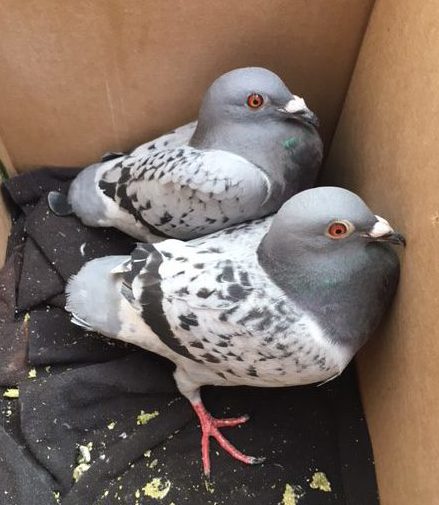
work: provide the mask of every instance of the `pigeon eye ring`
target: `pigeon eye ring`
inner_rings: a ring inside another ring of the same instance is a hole
[[[262,95],[257,93],[251,93],[247,98],[247,104],[250,108],[255,109],[257,109],[261,107],[264,103],[264,99]]]
[[[326,234],[329,238],[338,240],[339,239],[345,238],[350,235],[351,235],[354,230],[354,226],[349,221],[341,220],[339,221],[334,221],[327,227]]]

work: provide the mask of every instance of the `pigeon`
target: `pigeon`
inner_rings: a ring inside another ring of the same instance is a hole
[[[207,236],[185,242],[173,238],[154,244],[138,244],[130,256],[110,256],[89,261],[68,283],[66,310],[71,313],[73,322],[112,338],[128,342],[170,359],[176,366],[174,377],[179,390],[189,401],[198,417],[202,432],[202,461],[205,474],[210,475],[209,441],[212,436],[223,449],[242,462],[253,465],[264,459],[243,454],[226,439],[219,429],[238,425],[248,420],[247,416],[228,419],[213,418],[201,402],[200,389],[202,385],[276,387],[302,385],[329,381],[340,374],[376,327],[394,295],[399,280],[399,258],[389,243],[406,245],[404,237],[393,229],[386,220],[373,214],[359,196],[347,190],[334,187],[318,187],[299,193],[284,204],[276,215],[231,227]]]
[[[72,183],[67,196],[52,191],[48,197],[50,208],[58,215],[76,214],[87,226],[112,226],[142,241],[156,242],[165,238],[193,239],[242,222],[272,214],[294,194],[313,185],[321,163],[323,146],[317,128],[318,120],[302,98],[292,94],[282,80],[274,73],[264,68],[252,67],[232,70],[216,79],[204,95],[197,121],[185,125],[170,133],[139,147],[130,154],[110,153],[104,156],[104,160],[83,170]]]

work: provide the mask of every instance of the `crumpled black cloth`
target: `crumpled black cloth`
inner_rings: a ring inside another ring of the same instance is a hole
[[[0,451],[0,505],[51,505],[57,502],[68,505],[146,504],[150,503],[208,505],[260,504],[273,505],[296,503],[300,505],[372,505],[378,502],[371,448],[357,388],[355,371],[352,366],[339,378],[323,386],[274,389],[244,388],[203,388],[203,398],[207,407],[216,417],[250,414],[250,420],[239,428],[223,429],[231,442],[248,454],[267,457],[266,463],[253,467],[245,466],[229,457],[211,440],[212,475],[210,483],[202,476],[199,426],[188,402],[179,395],[172,378],[173,364],[150,353],[88,333],[72,324],[63,309],[64,297],[62,291],[65,281],[91,258],[111,254],[128,254],[134,246],[134,240],[114,230],[85,228],[75,217],[60,218],[50,213],[46,201],[46,193],[52,189],[67,191],[69,179],[77,172],[47,169],[11,179],[4,186],[15,222],[8,250],[9,259],[0,277],[0,348],[6,349],[0,362],[0,378],[4,386],[19,385],[19,399],[1,398]],[[89,467],[75,483],[73,473],[79,462],[80,446],[88,446],[90,455]],[[324,472],[332,490],[315,489],[311,485],[315,472]],[[10,338],[11,328],[21,332],[21,339]],[[15,362],[13,373],[6,371]]]
[[[1,449],[0,454],[0,503],[3,505],[15,505],[19,504],[36,505],[51,505],[56,503],[55,499],[50,487],[50,481],[45,475],[40,473],[36,470],[34,462],[0,425],[0,445]]]
[[[0,386],[3,385],[15,384],[26,377],[28,368],[27,357],[28,335],[27,323],[22,319],[15,319],[16,289],[16,283],[20,262],[20,258],[18,252],[14,251],[7,259],[3,268],[0,272]]]
[[[23,260],[21,274],[18,289],[17,311],[21,311],[28,310],[45,302],[55,294],[55,296],[64,292],[64,282],[55,269],[48,265],[47,258],[41,251],[31,237],[27,237],[23,252]]]
[[[28,323],[29,338],[28,355],[29,361],[34,365],[47,365],[63,363],[82,363],[107,361],[133,351],[134,347],[124,343],[112,341],[92,332],[86,332],[78,326],[71,323],[69,314],[65,310],[55,307],[49,308],[32,310]]]

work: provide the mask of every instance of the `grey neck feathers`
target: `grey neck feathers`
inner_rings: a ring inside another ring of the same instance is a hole
[[[261,265],[270,277],[287,295],[304,310],[310,312],[333,342],[340,344],[354,354],[363,344],[377,326],[392,298],[397,285],[399,274],[399,263],[395,253],[388,245],[375,243],[366,245],[356,244],[333,251],[328,255],[322,252],[315,254],[302,251],[289,251],[286,257],[281,248],[271,248],[266,235],[258,250],[258,258]]]
[[[275,204],[273,211],[277,210],[280,200],[285,201],[297,192],[312,185],[319,169],[322,153],[322,146],[320,138],[316,130],[311,126],[292,120],[287,121],[266,121],[259,123],[235,122],[221,123],[206,128],[201,120],[190,142],[191,146],[201,149],[214,149],[225,150],[240,155],[262,169],[272,182],[275,189],[272,199]]]

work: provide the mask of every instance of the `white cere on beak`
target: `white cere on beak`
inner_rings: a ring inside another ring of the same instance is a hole
[[[377,215],[374,216],[377,218],[377,221],[370,232],[369,231],[369,236],[374,238],[378,238],[386,235],[390,233],[394,233],[393,229],[388,222],[388,221],[381,217]]]
[[[293,98],[287,102],[287,103],[284,107],[285,112],[290,113],[294,113],[305,110],[309,110],[308,109],[305,102],[303,98],[299,97],[300,96],[293,95]]]

